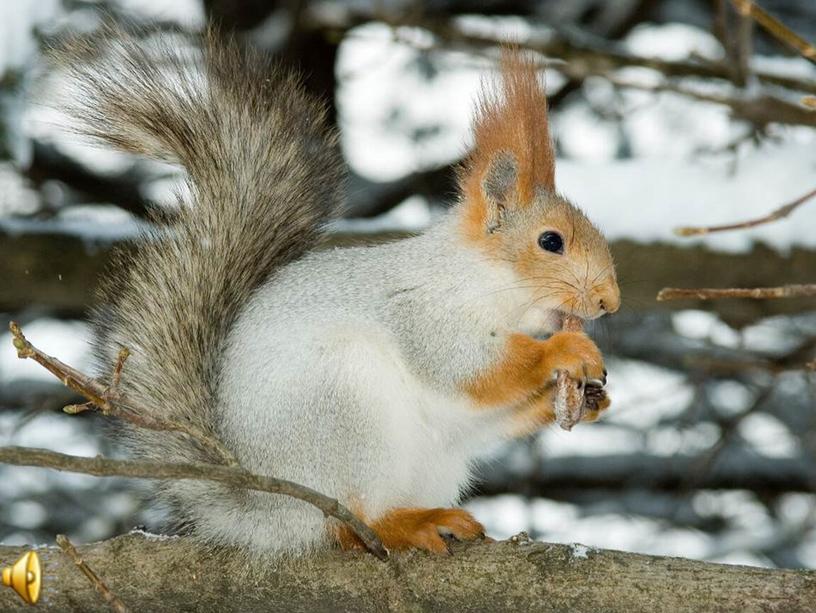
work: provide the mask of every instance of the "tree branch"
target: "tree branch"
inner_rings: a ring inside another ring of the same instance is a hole
[[[183,610],[240,611],[262,610],[295,612],[332,611],[516,611],[520,610],[625,613],[636,611],[671,611],[675,613],[718,610],[808,612],[816,599],[816,571],[778,570],[725,565],[588,548],[582,546],[532,542],[523,534],[501,543],[454,545],[452,556],[435,556],[416,552],[392,556],[390,564],[380,564],[370,556],[332,551],[274,564],[259,563],[251,566],[229,552],[217,554],[187,538],[166,538],[134,533],[80,548],[80,556],[93,566],[106,569],[106,582],[132,609],[160,613]],[[41,548],[37,551],[47,569],[38,610],[59,612],[106,611],[106,607],[56,548]],[[0,591],[0,609],[26,611],[25,606],[10,589]],[[0,559],[14,560],[26,550],[18,547],[0,547]]]
[[[693,77],[732,80],[733,68],[729,63],[701,60],[670,60],[633,54],[613,42],[597,37],[562,29],[546,37],[521,42],[520,46],[553,58],[563,58],[566,63],[560,67],[570,78],[582,79],[590,75],[602,75],[619,68],[634,66],[649,68],[670,77]],[[453,19],[440,17],[431,19],[422,15],[403,15],[391,17],[381,12],[348,9],[344,11],[312,11],[310,18],[315,26],[335,34],[372,21],[380,21],[395,28],[401,26],[418,27],[428,31],[451,48],[464,47],[478,50],[507,43],[503,38],[475,34],[463,31]],[[756,71],[751,75],[763,84],[779,86],[816,95],[816,80],[787,77],[772,72]]]
[[[739,11],[736,26],[735,54],[737,83],[743,87],[748,84],[751,76],[751,69],[750,62],[753,51],[753,21],[751,17]]]
[[[127,613],[128,609],[124,604],[107,586],[82,558],[79,553],[69,539],[64,535],[57,535],[56,540],[57,544],[60,548],[75,564],[111,608],[118,613]]]
[[[599,74],[615,86],[653,92],[670,92],[705,102],[723,105],[729,107],[733,117],[750,122],[759,126],[764,126],[770,123],[779,123],[785,125],[802,125],[816,127],[816,113],[801,105],[792,103],[777,97],[766,95],[761,95],[749,97],[725,95],[700,91],[671,82],[650,84],[619,78],[611,74]]]
[[[775,287],[759,288],[700,288],[696,289],[674,288],[665,288],[660,291],[657,296],[658,301],[689,299],[708,300],[727,298],[772,299],[780,298],[816,296],[816,284],[799,284]]]
[[[44,353],[28,341],[17,323],[10,321],[9,326],[18,357],[22,359],[33,359],[54,375],[67,387],[86,398],[90,403],[86,405],[69,405],[67,413],[76,413],[92,408],[96,408],[105,415],[113,415],[139,427],[159,431],[180,432],[190,437],[204,448],[212,452],[226,464],[233,466],[238,465],[234,456],[220,441],[191,425],[181,423],[161,417],[154,412],[137,407],[124,396],[107,386],[55,358]],[[114,382],[118,382],[127,353],[121,353],[114,369]]]
[[[716,232],[735,230],[751,228],[787,217],[800,206],[816,196],[816,188],[793,201],[778,208],[765,216],[751,220],[736,223],[717,226],[703,227],[679,227],[674,230],[676,235],[686,237],[690,236],[703,235]]]
[[[372,553],[381,559],[387,559],[387,553],[379,539],[372,530],[336,500],[305,486],[286,480],[252,474],[240,468],[209,464],[164,463],[133,460],[121,460],[99,457],[90,458],[73,456],[41,449],[9,446],[0,448],[0,463],[21,466],[41,467],[102,477],[112,476],[147,479],[187,479],[217,482],[240,488],[288,496],[304,501],[320,509],[323,513],[349,525]]]
[[[816,47],[794,32],[780,21],[751,0],[730,0],[741,16],[749,16],[769,33],[780,41],[796,50],[804,57],[816,64]]]

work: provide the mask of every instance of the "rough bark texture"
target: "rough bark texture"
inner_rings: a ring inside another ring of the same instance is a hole
[[[135,533],[79,548],[81,556],[109,587],[133,611],[381,611],[562,611],[579,612],[690,611],[812,611],[816,598],[816,571],[775,570],[723,565],[561,545],[534,543],[521,539],[490,544],[460,545],[449,558],[414,552],[393,557],[384,563],[369,555],[329,552],[299,560],[273,564],[257,564],[248,572],[236,562],[211,554],[184,538],[154,538]],[[44,566],[43,593],[37,610],[60,611],[107,611],[107,606],[69,558],[53,547],[39,549]],[[0,611],[29,610],[10,589],[0,590]],[[0,547],[0,562],[9,564],[26,550],[18,547]]]

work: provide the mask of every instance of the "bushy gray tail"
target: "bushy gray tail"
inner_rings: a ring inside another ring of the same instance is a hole
[[[156,228],[143,235],[136,246],[121,250],[103,287],[98,322],[102,331],[99,352],[109,369],[119,346],[132,350],[122,378],[123,391],[137,403],[172,419],[185,421],[213,435],[217,434],[215,403],[221,349],[230,326],[253,290],[280,266],[300,256],[319,239],[322,225],[336,212],[341,175],[336,139],[326,126],[323,108],[305,94],[295,78],[252,51],[210,33],[189,45],[189,39],[161,38],[141,42],[109,28],[103,36],[71,43],[55,52],[56,61],[70,74],[73,96],[70,113],[79,123],[77,130],[122,149],[181,164],[186,169],[189,195],[181,196],[179,212],[169,217],[156,213]],[[219,461],[186,438],[167,433],[131,432],[126,436],[134,452],[144,458],[181,461]]]

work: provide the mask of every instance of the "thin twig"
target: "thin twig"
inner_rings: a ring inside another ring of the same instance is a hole
[[[89,402],[87,402],[80,404],[70,404],[63,407],[63,412],[70,415],[76,415],[84,412],[89,410],[93,410],[97,407],[93,403]]]
[[[683,237],[708,234],[710,233],[751,228],[787,217],[800,206],[816,196],[816,188],[795,200],[776,209],[770,213],[762,217],[747,221],[716,226],[704,227],[679,227],[674,230],[675,234]]]
[[[664,288],[657,295],[657,301],[679,300],[686,299],[709,300],[731,298],[769,299],[816,296],[816,283],[812,284],[798,284],[775,287],[757,288],[699,288],[695,289],[677,288]]]
[[[18,356],[22,359],[33,359],[53,374],[67,387],[86,398],[90,402],[80,405],[70,405],[64,409],[68,414],[75,414],[91,409],[96,409],[106,415],[112,415],[125,420],[136,426],[152,430],[178,432],[187,435],[228,465],[237,466],[237,461],[232,453],[218,440],[196,427],[164,418],[151,411],[138,407],[117,389],[125,361],[128,355],[127,349],[120,351],[113,373],[111,386],[107,386],[57,359],[44,353],[27,340],[18,324],[10,321],[9,327]]]
[[[102,411],[108,414],[111,410],[109,404],[104,398],[105,387],[101,384],[57,359],[47,355],[35,347],[27,340],[18,324],[12,321],[8,324],[12,335],[12,342],[20,359],[34,359],[60,380],[65,386],[87,398]]]
[[[76,565],[87,578],[96,590],[109,605],[112,609],[118,613],[127,613],[128,610],[124,603],[116,596],[82,558],[79,553],[69,539],[64,535],[59,534],[56,538],[57,543],[61,549]]]
[[[751,72],[750,61],[753,50],[753,21],[751,17],[740,12],[738,16],[736,27],[736,37],[735,48],[736,52],[737,80],[738,84],[743,86],[747,85],[751,77]]]
[[[730,57],[730,50],[729,46],[730,38],[728,34],[728,0],[714,0],[714,13],[712,21],[712,32],[717,40],[718,40],[726,52]]]
[[[129,348],[123,347],[119,351],[112,375],[111,384],[107,391],[109,396],[114,396],[118,394],[118,386],[120,382],[124,364],[130,354]]]
[[[135,460],[119,460],[97,456],[93,458],[73,456],[41,449],[8,446],[0,448],[0,463],[21,466],[33,466],[104,477],[118,476],[128,478],[213,481],[240,488],[288,496],[304,501],[321,510],[325,516],[330,516],[348,525],[374,555],[383,560],[389,555],[377,535],[340,502],[308,487],[286,480],[253,474],[243,469],[213,464],[164,463]]]
[[[801,55],[816,64],[816,47],[794,32],[775,17],[770,14],[751,0],[730,0],[734,6],[741,15],[749,16],[774,37],[798,51]]]

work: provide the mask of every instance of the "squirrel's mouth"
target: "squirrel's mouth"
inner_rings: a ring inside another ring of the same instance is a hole
[[[588,312],[584,309],[573,309],[571,310],[553,310],[554,316],[557,320],[558,328],[560,330],[563,325],[563,321],[565,317],[570,316],[580,318],[581,320],[588,321],[597,319],[605,315],[606,311],[602,309],[598,309],[592,312]]]
[[[523,319],[519,323],[520,330],[537,337],[542,336],[551,335],[564,329],[564,321],[567,316],[576,317],[582,320],[588,320],[595,319],[598,315],[570,311],[558,309],[542,309],[535,312],[528,311]]]

